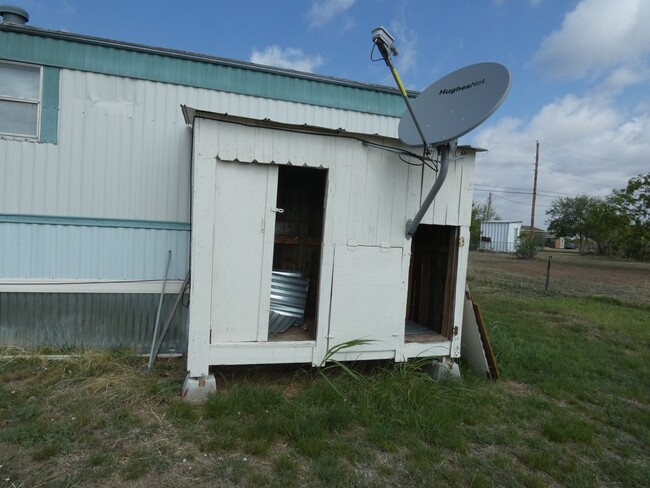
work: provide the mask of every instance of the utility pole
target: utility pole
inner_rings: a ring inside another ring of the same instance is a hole
[[[492,193],[490,192],[488,197],[486,217],[486,220],[492,220],[491,216],[492,202]]]
[[[537,183],[538,175],[539,153],[539,143],[540,142],[536,141],[536,153],[535,162],[534,179],[534,183],[532,197],[531,221],[530,238],[532,242],[534,238],[535,226],[534,219],[535,221],[535,207],[536,203]]]

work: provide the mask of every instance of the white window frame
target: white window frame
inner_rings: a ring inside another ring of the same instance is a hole
[[[43,93],[43,66],[26,63],[22,63],[4,60],[0,60],[0,64],[23,66],[39,69],[39,88],[38,99],[28,99],[17,97],[13,97],[0,95],[0,102],[3,101],[15,102],[36,105],[37,107],[36,127],[35,134],[22,134],[16,133],[0,132],[0,136],[6,136],[17,137],[32,140],[39,140],[41,129],[41,117]]]

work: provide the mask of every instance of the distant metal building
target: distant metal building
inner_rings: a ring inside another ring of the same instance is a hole
[[[480,224],[480,242],[479,249],[484,250],[488,250],[498,252],[514,252],[519,241],[520,233],[522,225],[522,221],[505,221],[496,220],[492,221],[482,221]]]
[[[198,377],[211,364],[299,362],[319,363],[331,347],[356,338],[370,341],[341,355],[342,359],[393,358],[400,361],[415,356],[459,357],[468,250],[475,149],[464,147],[413,239],[405,239],[405,225],[437,177],[429,167],[406,165],[396,153],[382,150],[382,146],[401,147],[395,134],[405,104],[395,89],[211,57],[5,23],[0,24],[0,75],[1,103],[18,111],[21,117],[0,115],[0,343],[27,346],[130,346],[147,352],[169,249],[173,252],[165,294],[168,307],[193,262],[189,311],[178,315],[162,351],[191,353],[189,367]],[[309,283],[301,323],[279,335],[269,329],[271,269],[299,272]]]

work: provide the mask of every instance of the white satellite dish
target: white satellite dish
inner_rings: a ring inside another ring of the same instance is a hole
[[[432,84],[411,101],[412,114],[409,109],[404,113],[399,123],[398,134],[401,141],[410,146],[418,146],[423,144],[422,134],[430,146],[438,146],[457,139],[468,133],[486,120],[504,101],[510,89],[511,75],[507,68],[497,63],[486,62],[467,66],[451,73]],[[420,125],[422,135],[418,130],[414,116]]]

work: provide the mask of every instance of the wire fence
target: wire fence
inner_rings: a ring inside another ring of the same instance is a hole
[[[532,259],[518,259],[513,253],[480,251],[470,251],[468,270],[468,283],[470,288],[493,287],[502,288],[514,293],[539,294],[581,297],[604,297],[635,306],[650,307],[650,263],[610,259],[591,255],[580,255],[577,251],[561,250],[545,250]]]

